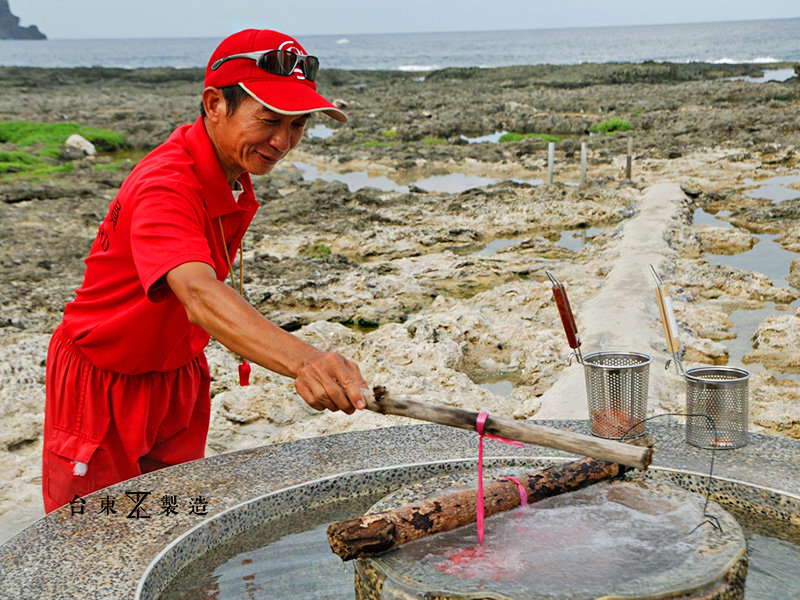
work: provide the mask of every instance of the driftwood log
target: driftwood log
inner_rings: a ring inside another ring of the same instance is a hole
[[[493,416],[489,415],[485,423],[484,432],[493,435],[513,440],[561,450],[642,469],[647,469],[652,459],[652,448],[633,445],[538,425],[528,422]],[[403,416],[450,426],[475,431],[478,412],[458,408],[427,403],[404,397],[393,397],[383,386],[375,386],[371,393],[365,389],[365,398],[368,409],[379,413]]]
[[[332,551],[345,561],[376,554],[425,536],[454,529],[476,521],[477,489],[472,489],[406,505],[387,511],[330,524],[327,531],[328,541]],[[631,468],[621,464],[587,458],[531,472],[518,478],[521,484],[525,487],[529,503],[620,476]],[[520,493],[516,483],[506,480],[498,480],[487,483],[484,488],[484,512],[486,516],[509,510],[520,504]]]

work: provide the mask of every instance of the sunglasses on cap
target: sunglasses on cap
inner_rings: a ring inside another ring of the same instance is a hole
[[[308,81],[314,81],[319,69],[319,59],[314,56],[298,54],[287,50],[269,50],[264,51],[236,54],[219,59],[212,64],[211,69],[216,70],[225,62],[232,59],[243,58],[255,60],[258,67],[269,73],[284,76],[290,76],[300,63],[305,77]]]

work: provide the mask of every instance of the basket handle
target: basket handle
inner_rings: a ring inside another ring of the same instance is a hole
[[[553,284],[552,289],[553,296],[555,300],[570,348],[574,350],[580,348],[581,342],[577,327],[572,310],[570,306],[566,291],[564,287],[549,271],[545,271]]]
[[[678,335],[678,328],[670,296],[666,292],[662,280],[652,265],[650,265],[650,269],[656,281],[656,287],[655,292],[668,352],[672,355],[676,362],[676,368],[679,368],[679,361],[678,356],[681,349],[681,345]]]

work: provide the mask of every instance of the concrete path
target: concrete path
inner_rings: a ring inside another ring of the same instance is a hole
[[[666,183],[654,185],[645,192],[641,200],[639,214],[624,225],[618,248],[618,257],[597,296],[578,307],[573,306],[582,343],[581,350],[584,355],[602,350],[623,350],[641,352],[653,356],[654,360],[650,368],[649,409],[658,409],[669,396],[674,394],[674,386],[666,385],[663,368],[667,357],[655,297],[655,283],[649,268],[650,263],[657,269],[675,257],[675,253],[668,245],[665,235],[678,218],[680,203],[686,198],[678,184]],[[560,378],[541,398],[542,406],[535,415],[535,419],[589,419],[583,367],[573,360],[572,365],[564,369]]]

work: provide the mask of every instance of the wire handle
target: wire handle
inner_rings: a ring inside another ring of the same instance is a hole
[[[703,525],[708,524],[721,532],[723,531],[722,527],[717,517],[709,512],[708,508],[711,498],[715,457],[716,447],[711,447],[709,471],[707,478],[707,485],[705,493],[705,502],[703,508],[703,514],[704,520],[692,529],[688,534],[692,533]],[[717,429],[714,419],[707,414],[687,412],[688,413],[663,413],[645,418],[633,424],[624,432],[619,441],[626,441],[627,435],[640,425],[648,421],[661,418],[675,416],[705,418],[713,431],[714,439],[718,439]]]
[[[667,349],[675,363],[676,370],[680,376],[684,374],[680,357],[681,345],[678,335],[678,328],[674,313],[670,296],[665,292],[663,281],[653,266],[649,265],[652,274],[656,282],[656,298],[659,309],[662,325],[665,336]]]

